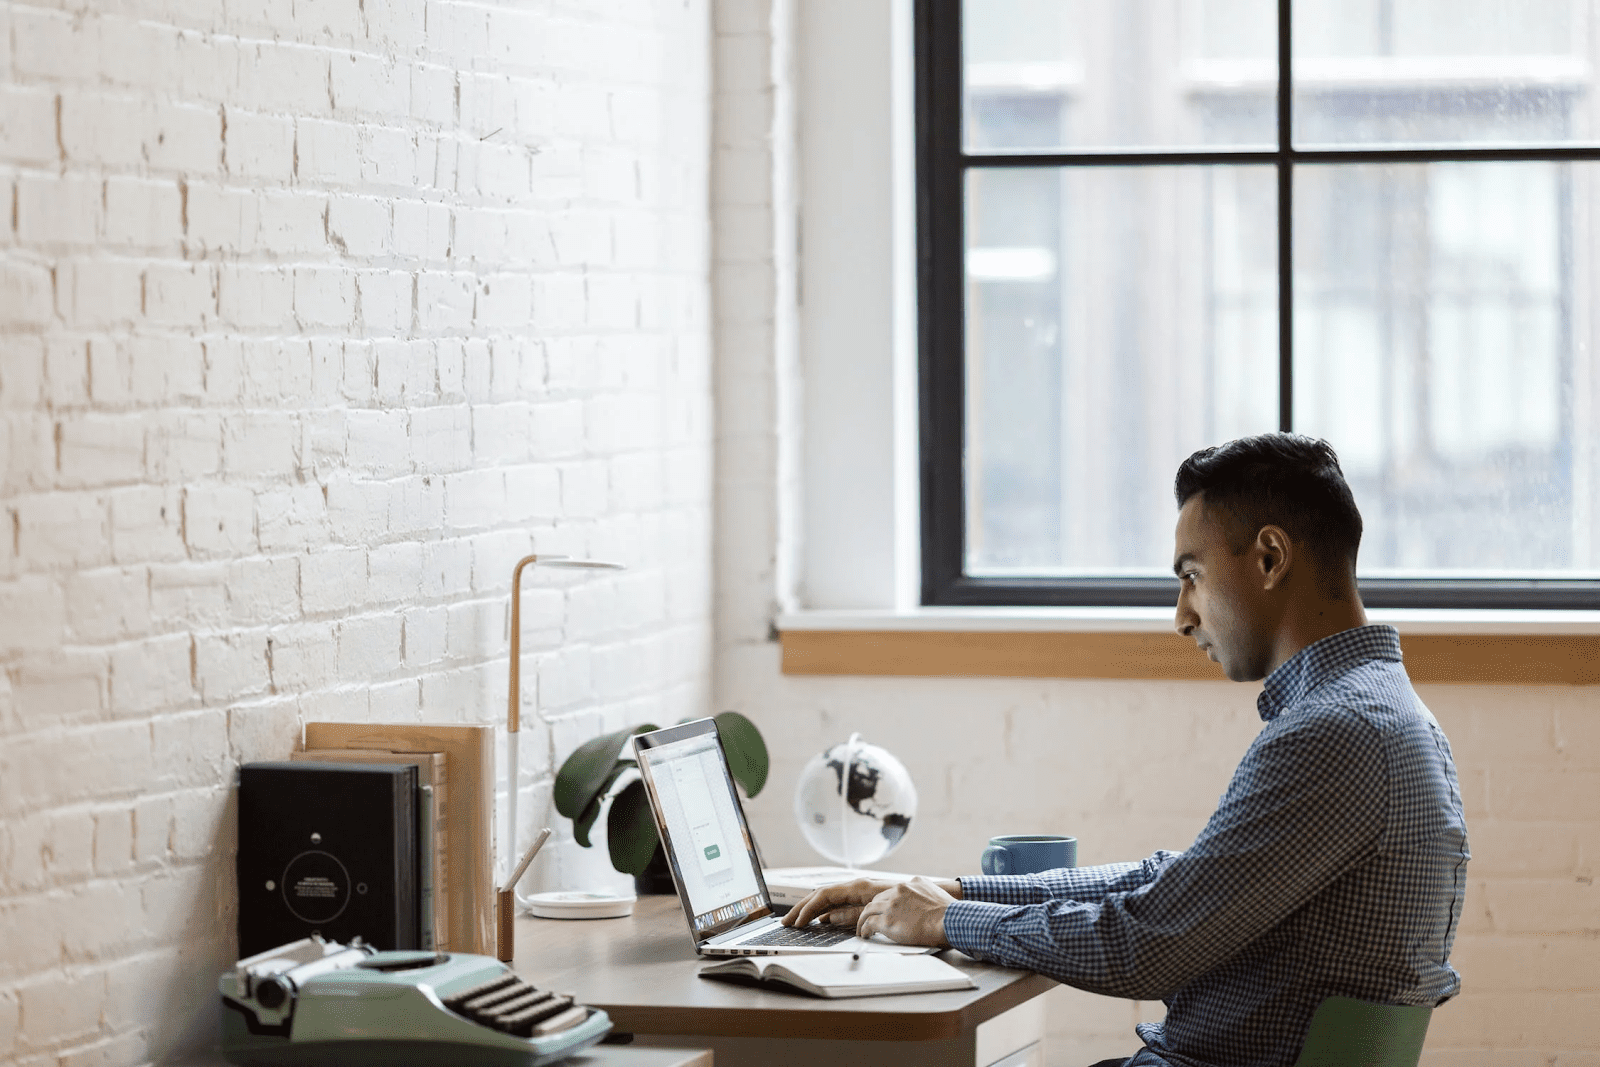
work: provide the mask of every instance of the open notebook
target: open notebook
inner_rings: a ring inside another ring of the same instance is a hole
[[[942,991],[977,988],[969,976],[934,955],[863,954],[851,955],[832,953],[760,958],[741,958],[709,964],[700,971],[700,976],[759,986],[795,990],[827,999]]]

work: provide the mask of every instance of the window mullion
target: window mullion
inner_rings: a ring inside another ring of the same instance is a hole
[[[1294,429],[1293,408],[1293,314],[1294,310],[1293,267],[1293,144],[1291,0],[1278,0],[1278,98],[1277,102],[1278,144],[1277,180],[1279,317],[1279,429],[1286,432]]]

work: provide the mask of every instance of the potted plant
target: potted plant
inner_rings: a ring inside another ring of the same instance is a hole
[[[615,784],[638,766],[628,741],[633,735],[658,729],[654,724],[643,724],[593,738],[578,747],[563,763],[556,776],[553,793],[558,813],[573,821],[574,837],[582,847],[591,847],[589,835],[608,796],[612,800],[607,819],[608,850],[614,870],[633,875],[639,892],[673,892],[673,887],[642,781],[635,774],[611,797]],[[714,716],[718,732],[733,777],[747,797],[754,798],[765,785],[771,761],[758,728],[741,713],[729,711]]]

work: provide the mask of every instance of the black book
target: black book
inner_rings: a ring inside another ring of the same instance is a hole
[[[243,958],[314,934],[345,944],[357,936],[380,950],[420,948],[418,813],[419,794],[416,768],[406,764],[248,763],[241,768],[238,815],[239,956]]]

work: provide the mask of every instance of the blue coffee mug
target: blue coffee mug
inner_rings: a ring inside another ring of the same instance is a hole
[[[1047,870],[1076,866],[1077,841],[1075,837],[1056,835],[1006,835],[992,838],[982,855],[980,866],[985,875],[1012,875],[1038,873]]]

